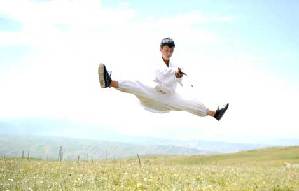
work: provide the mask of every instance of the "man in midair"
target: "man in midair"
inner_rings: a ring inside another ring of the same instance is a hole
[[[148,110],[155,112],[184,111],[186,111],[191,113],[202,117],[206,116],[210,116],[215,118],[216,120],[220,120],[228,108],[229,104],[227,103],[223,108],[215,110],[210,110],[203,104],[197,101],[183,98],[175,92],[178,83],[182,83],[182,79],[185,74],[180,67],[175,66],[170,60],[174,50],[175,46],[174,41],[170,38],[163,38],[160,44],[160,51],[162,55],[160,67],[156,71],[156,73],[154,81],[156,85],[153,87],[148,86],[143,83],[138,81],[122,80],[117,81],[111,79],[111,76],[108,72],[104,64],[100,64],[98,69],[99,79],[100,84],[102,88],[108,88],[112,87],[123,92],[133,94],[139,99],[141,104]]]

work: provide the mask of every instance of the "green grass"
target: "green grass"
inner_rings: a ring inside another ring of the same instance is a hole
[[[82,161],[78,162],[74,161],[66,161],[60,162],[54,161],[32,160],[12,158],[0,160],[0,190],[110,190],[189,190],[234,191],[246,191],[261,190],[284,191],[299,190],[299,147],[287,147],[283,148],[273,148],[242,152],[231,154],[208,156],[163,156],[141,157],[142,166],[140,168],[137,157],[133,158],[116,160]]]

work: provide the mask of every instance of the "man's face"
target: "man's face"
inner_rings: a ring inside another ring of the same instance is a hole
[[[162,52],[162,56],[165,60],[169,60],[172,55],[173,51],[174,51],[174,47],[171,48],[167,46],[162,46],[164,47],[160,48],[161,54]]]

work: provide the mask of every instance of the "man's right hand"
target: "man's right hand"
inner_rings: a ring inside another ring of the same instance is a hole
[[[181,67],[180,69],[179,67],[175,73],[176,78],[182,78],[184,74],[185,76],[186,74],[185,73],[181,71]]]

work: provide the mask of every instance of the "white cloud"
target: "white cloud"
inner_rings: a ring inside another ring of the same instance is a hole
[[[216,47],[223,42],[220,35],[199,28],[195,25],[210,22],[232,22],[234,18],[230,17],[208,17],[196,12],[187,13],[167,18],[139,18],[136,12],[127,6],[112,8],[103,7],[99,1],[45,1],[41,2],[25,1],[0,1],[0,13],[12,19],[20,21],[23,27],[19,32],[0,34],[0,42],[6,44],[25,44],[31,46],[35,51],[28,55],[23,62],[1,78],[0,84],[2,91],[0,117],[34,116],[63,117],[74,120],[108,124],[122,133],[141,135],[148,135],[160,137],[167,137],[171,136],[182,139],[194,138],[228,139],[240,137],[244,139],[256,136],[282,136],[289,137],[298,135],[295,108],[298,104],[299,91],[266,71],[262,71],[258,66],[259,60],[245,53],[240,56],[236,56],[232,53],[226,57],[217,57],[219,52],[210,52],[206,55],[200,51],[209,46]],[[126,94],[110,89],[100,89],[97,80],[97,66],[100,61],[106,63],[113,72],[112,76],[116,79],[147,79],[152,78],[152,74],[148,71],[152,70],[155,61],[159,56],[159,43],[160,39],[167,36],[173,37],[178,45],[173,58],[187,70],[191,80],[195,83],[195,88],[184,89],[180,91],[197,98],[213,109],[222,104],[230,101],[231,106],[223,120],[218,122],[209,118],[201,118],[182,112],[172,112],[168,114],[153,114],[143,110],[134,96]]]

